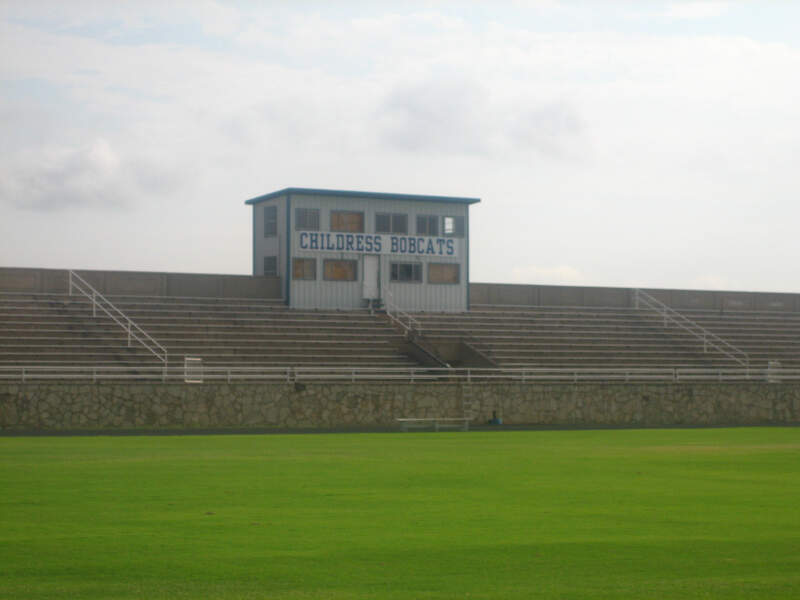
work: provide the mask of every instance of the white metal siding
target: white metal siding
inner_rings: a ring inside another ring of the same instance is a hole
[[[456,257],[409,256],[382,254],[380,258],[380,286],[390,290],[395,303],[407,311],[438,311],[453,312],[466,310],[467,284],[467,238],[453,238],[456,243]],[[317,259],[317,279],[313,281],[290,281],[290,305],[299,308],[325,308],[354,309],[362,306],[363,253],[300,251],[295,240],[299,232],[294,231],[294,215],[291,234],[294,238],[291,245],[294,256]],[[291,211],[299,207],[320,209],[320,231],[330,231],[330,214],[332,210],[360,211],[364,213],[365,233],[375,233],[375,214],[380,213],[399,213],[408,215],[408,235],[416,236],[416,216],[420,214],[430,215],[467,217],[468,205],[457,203],[444,203],[356,198],[304,195],[292,195]],[[323,262],[325,258],[356,260],[358,265],[357,282],[333,282],[324,280]],[[390,282],[390,262],[419,262],[423,264],[423,283]],[[460,263],[459,284],[427,284],[428,274],[427,263]]]
[[[286,233],[286,198],[277,198],[254,205],[254,223],[255,249],[253,271],[254,275],[260,276],[264,274],[263,265],[265,256],[277,256],[278,275],[285,281]],[[266,206],[277,206],[277,235],[264,238],[264,211]]]

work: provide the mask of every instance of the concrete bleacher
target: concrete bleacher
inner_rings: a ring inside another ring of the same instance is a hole
[[[733,311],[685,310],[681,313],[748,354],[752,367],[766,367],[770,361],[779,361],[782,367],[800,368],[800,314],[782,311]]]
[[[418,365],[401,351],[402,337],[382,318],[367,311],[306,311],[290,310],[276,300],[187,298],[127,296],[109,298],[118,308],[167,349],[171,365],[181,364],[184,356],[201,357],[205,366],[256,366],[263,367],[311,365],[373,367],[407,367]],[[92,317],[91,301],[81,296],[58,294],[0,294],[0,366],[155,366],[161,364],[157,357],[138,344],[127,345],[127,333],[104,314]]]
[[[689,367],[708,368],[740,366],[722,353],[704,353],[702,344],[687,332],[674,326],[665,328],[661,319],[649,312],[630,308],[605,308],[489,305],[476,305],[467,313],[415,313],[415,318],[421,322],[425,338],[435,343],[462,340],[471,344],[499,367],[590,368],[640,367],[667,368]]]
[[[417,367],[421,365],[406,354],[402,335],[381,315],[363,311],[288,310],[279,300],[192,298],[156,296],[113,296],[108,299],[168,350],[171,365],[180,366],[185,356],[202,357],[204,366],[233,367],[333,366],[366,368]],[[437,343],[468,342],[498,367],[589,368],[675,368],[686,367],[709,368],[740,367],[734,360],[716,352],[704,352],[702,343],[685,331],[673,325],[665,327],[662,318],[647,310],[619,307],[516,306],[481,304],[464,313],[413,313],[422,326],[423,338]],[[126,332],[102,313],[93,318],[90,300],[80,295],[55,294],[0,293],[0,366],[85,366],[160,367],[159,358],[137,343],[128,346]],[[749,354],[751,368],[765,368],[770,361],[779,361],[784,368],[800,367],[800,313],[768,311],[681,310],[682,314]]]

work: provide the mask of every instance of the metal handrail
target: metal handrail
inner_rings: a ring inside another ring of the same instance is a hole
[[[159,359],[165,367],[168,363],[168,356],[167,349],[146,332],[84,279],[70,269],[68,278],[69,294],[71,296],[74,288],[92,301],[93,318],[97,316],[97,308],[99,308],[110,318],[127,332],[127,346],[131,347],[131,339],[136,340]]]
[[[202,382],[262,382],[285,383],[311,382],[384,383],[459,383],[466,384],[482,382],[533,383],[549,382],[568,383],[714,382],[744,381],[757,382],[800,381],[800,368],[761,368],[757,369],[727,368],[712,369],[688,367],[668,368],[625,367],[605,368],[469,368],[306,366],[262,367],[239,366],[220,367],[201,366]],[[165,383],[185,383],[185,369],[183,365],[170,367],[74,366],[49,367],[45,366],[0,366],[0,380],[28,382],[52,380],[73,380],[97,382],[108,381],[161,381]]]
[[[634,300],[635,308],[639,309],[641,304],[653,310],[663,317],[665,326],[671,322],[687,331],[703,343],[704,352],[708,352],[709,346],[745,367],[749,367],[749,357],[746,352],[721,338],[717,335],[640,289],[634,289]]]
[[[394,302],[393,296],[388,288],[384,288],[383,292],[385,312],[392,320],[403,328],[407,337],[413,334],[422,335],[422,326],[420,322]],[[404,317],[408,324],[403,321]]]

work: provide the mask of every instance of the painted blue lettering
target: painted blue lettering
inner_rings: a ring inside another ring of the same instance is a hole
[[[352,234],[346,234],[345,238],[346,242],[345,249],[350,251],[354,250],[354,235]]]
[[[433,240],[429,239],[427,244],[426,253],[430,255],[435,254],[435,248],[434,250]]]
[[[380,253],[382,249],[382,237],[383,236],[378,235],[374,236],[374,250],[375,252]]]
[[[359,252],[363,252],[364,250],[364,235],[357,235],[355,240],[356,244],[355,249]]]
[[[447,243],[447,255],[450,256],[454,255],[454,240],[448,238]]]
[[[443,254],[443,249],[445,242],[446,241],[440,238],[435,240],[438,246],[438,254],[441,255]]]
[[[310,234],[309,235],[309,249],[311,249],[315,250],[319,248],[319,242],[320,234],[316,233],[312,233]]]
[[[425,254],[426,252],[425,243],[425,239],[421,237],[417,238],[417,243],[418,253],[421,254]]]
[[[344,250],[345,246],[345,238],[344,234],[336,234],[335,239],[336,237],[336,248],[334,249],[340,250]]]
[[[417,239],[415,238],[409,238],[408,241],[408,245],[409,253],[412,254],[416,254],[417,252]]]
[[[301,232],[299,238],[299,244],[301,249],[308,249],[308,232]]]
[[[399,251],[402,255],[408,252],[408,239],[403,237],[399,238],[398,239]]]
[[[371,235],[367,235],[365,236],[364,237],[364,250],[367,252],[373,252],[373,239]]]
[[[326,241],[325,247],[321,249],[334,250],[336,249],[334,244],[332,244],[331,239],[331,233],[327,233],[323,235],[325,235]]]
[[[394,253],[398,253],[399,251],[399,239],[395,236],[393,236],[389,239],[391,239],[391,252]]]

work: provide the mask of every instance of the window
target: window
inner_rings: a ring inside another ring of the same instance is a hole
[[[264,206],[264,237],[277,236],[277,206],[273,205]]]
[[[361,212],[339,211],[331,211],[330,220],[330,230],[344,232],[364,232],[364,214]]]
[[[434,236],[438,236],[438,223],[439,217],[435,215],[417,215],[417,235]]]
[[[319,209],[313,208],[296,208],[295,213],[295,230],[299,231],[308,230],[318,231],[320,229],[319,225],[320,221],[319,217],[320,213]]]
[[[408,234],[408,218],[406,214],[376,214],[375,229],[375,233],[393,233]]]
[[[391,263],[390,280],[398,282],[422,282],[422,263]]]
[[[324,279],[331,281],[357,281],[357,262],[354,260],[342,260],[326,259],[324,262]]]
[[[453,237],[464,237],[464,217],[458,216],[445,216],[443,219],[443,224],[442,228],[444,236]]]
[[[428,266],[428,283],[435,284],[456,284],[460,283],[460,273],[459,264],[449,263],[430,263]]]
[[[278,275],[277,264],[277,256],[265,256],[263,266],[264,264],[264,276],[273,276],[273,277]]]
[[[316,280],[316,259],[310,258],[293,258],[293,274],[292,276],[294,280]]]

